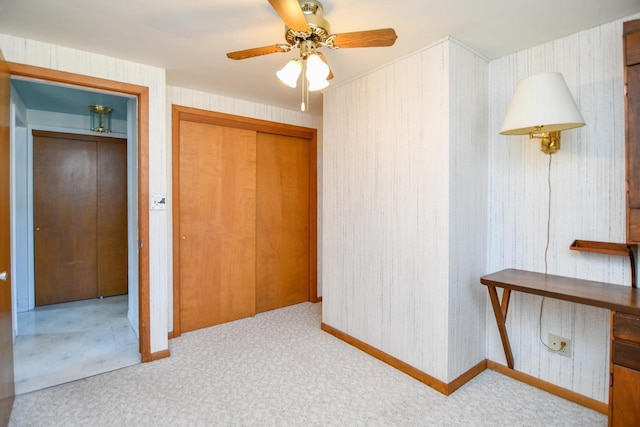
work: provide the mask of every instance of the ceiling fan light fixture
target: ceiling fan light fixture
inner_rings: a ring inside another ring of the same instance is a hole
[[[307,67],[306,72],[306,76],[310,83],[314,85],[319,85],[322,81],[326,81],[329,75],[330,71],[329,66],[323,61],[318,54],[314,53],[308,55],[306,59],[306,63]]]
[[[300,49],[298,58],[291,60],[280,70],[276,73],[279,79],[286,85],[292,88],[296,88],[300,75],[304,73],[300,84],[302,97],[301,110],[308,111],[309,91],[318,91],[327,87],[334,76],[323,54],[315,50],[319,48],[335,49],[392,46],[398,37],[393,28],[386,28],[337,34],[332,33],[328,22],[323,17],[323,7],[319,0],[269,0],[270,5],[281,18],[285,25],[285,39],[288,44],[279,44],[253,48],[227,53],[227,57],[234,60],[241,60],[275,53],[288,52],[294,49]]]
[[[329,86],[329,82],[325,79],[326,80],[309,81],[308,90],[311,92],[321,90]]]
[[[293,88],[297,87],[297,82],[302,70],[302,62],[298,59],[292,59],[280,70],[276,74],[279,79],[286,85]]]

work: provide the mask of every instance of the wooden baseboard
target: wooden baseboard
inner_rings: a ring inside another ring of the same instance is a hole
[[[487,369],[487,365],[488,361],[485,359],[480,362],[476,365],[467,371],[451,382],[447,384],[447,395],[451,394],[482,372]]]
[[[166,358],[170,357],[170,353],[169,349],[165,349],[167,350],[162,350],[158,352],[150,353],[146,355],[142,354],[141,361],[144,363],[151,362],[165,358]]]
[[[483,360],[475,366],[450,383],[446,383],[431,376],[404,362],[366,343],[324,323],[321,323],[321,329],[326,332],[395,368],[445,395],[449,395],[487,368],[487,361]]]
[[[169,331],[168,334],[168,339],[170,340],[174,338],[174,333],[173,331]]]
[[[604,403],[540,379],[524,373],[511,369],[504,365],[488,360],[487,363],[487,368],[495,371],[507,376],[565,399],[594,410],[603,414],[608,415],[608,405]]]

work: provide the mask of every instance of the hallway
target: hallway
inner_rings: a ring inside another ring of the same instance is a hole
[[[137,338],[129,323],[127,316],[128,299],[126,295],[105,298],[85,300],[39,307],[34,310],[18,314],[18,328],[19,332],[14,348],[15,391],[17,395],[79,379],[140,363]]]

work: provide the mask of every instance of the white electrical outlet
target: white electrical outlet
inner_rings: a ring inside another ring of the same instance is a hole
[[[566,357],[571,357],[571,340],[554,334],[548,333],[548,343],[549,351],[558,354],[562,355]]]

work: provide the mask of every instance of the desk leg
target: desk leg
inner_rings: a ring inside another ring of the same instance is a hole
[[[506,320],[510,298],[511,289],[503,289],[503,292],[501,302],[501,309],[502,315],[506,323]]]
[[[514,361],[506,328],[506,316],[508,308],[510,293],[511,291],[504,289],[502,305],[498,298],[496,287],[491,285],[487,285],[491,302],[496,320],[506,357],[508,367],[512,369],[514,368]]]

